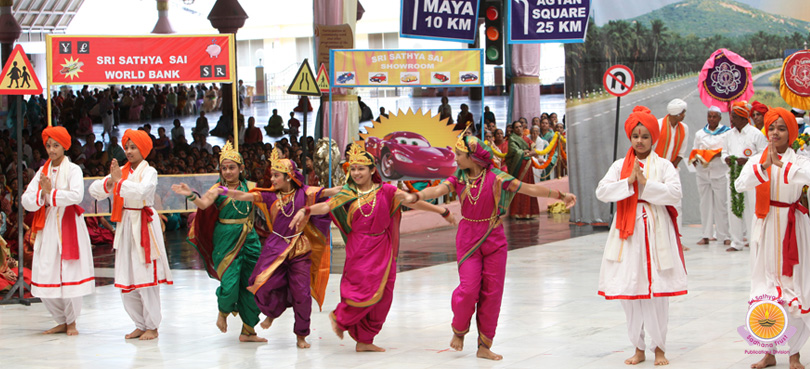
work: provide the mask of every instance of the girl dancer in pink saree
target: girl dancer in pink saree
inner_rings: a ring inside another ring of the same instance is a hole
[[[289,226],[301,228],[308,217],[330,213],[346,243],[346,259],[341,284],[341,301],[330,315],[334,332],[342,339],[345,331],[357,342],[356,351],[361,352],[368,351],[381,352],[386,350],[373,344],[374,337],[380,332],[392,302],[399,242],[399,227],[401,215],[401,198],[407,194],[392,185],[383,183],[376,169],[373,157],[354,143],[349,151],[350,178],[340,192],[325,203],[318,203],[298,211]],[[405,206],[441,214],[450,224],[455,222],[448,209],[423,202]]]
[[[456,237],[457,258],[460,283],[452,295],[452,308],[454,315],[452,323],[453,335],[450,346],[457,351],[463,350],[463,338],[469,331],[472,316],[477,310],[478,344],[477,357],[500,361],[503,357],[490,350],[495,333],[502,299],[506,269],[507,243],[501,219],[506,213],[516,192],[533,197],[553,197],[564,201],[568,209],[576,203],[576,198],[573,194],[554,191],[536,184],[526,184],[499,170],[493,164],[494,157],[488,146],[475,137],[461,134],[455,146],[456,159],[459,169],[439,186],[428,188],[414,194],[408,194],[404,199],[406,203],[439,197],[454,191],[460,196],[462,218]]]

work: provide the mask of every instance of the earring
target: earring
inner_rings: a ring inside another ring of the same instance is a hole
[[[290,179],[286,179],[287,182],[290,182]]]

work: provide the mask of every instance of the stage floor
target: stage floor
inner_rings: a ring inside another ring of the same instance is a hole
[[[218,283],[199,270],[173,270],[175,285],[162,288],[163,320],[157,341],[124,340],[123,336],[134,328],[123,308],[119,291],[111,285],[99,287],[94,295],[86,296],[79,324],[80,336],[41,336],[40,332],[54,325],[43,304],[0,306],[0,355],[3,368],[51,368],[58,367],[113,368],[169,367],[176,368],[270,367],[275,368],[578,368],[627,368],[623,361],[634,352],[627,335],[624,313],[619,302],[605,300],[596,294],[599,269],[606,231],[510,251],[504,299],[493,351],[504,355],[504,361],[493,362],[475,358],[475,326],[467,337],[465,351],[456,352],[449,348],[451,312],[450,296],[458,281],[455,262],[417,268],[398,273],[393,304],[386,323],[375,343],[387,349],[385,353],[354,353],[354,342],[348,337],[341,342],[331,331],[327,314],[338,302],[339,275],[332,275],[322,313],[314,303],[309,350],[296,349],[292,313],[289,309],[267,330],[258,329],[259,335],[268,339],[268,343],[238,343],[240,321],[235,317],[229,317],[230,331],[224,335],[215,327],[217,312],[214,292]],[[745,321],[749,284],[748,251],[727,254],[720,242],[698,247],[699,227],[685,227],[683,241],[691,250],[685,253],[689,275],[689,295],[671,298],[667,355],[673,368],[747,368],[761,356],[747,354],[749,347],[736,331]],[[787,356],[779,355],[779,367],[787,367]],[[641,367],[653,367],[651,353]],[[806,364],[810,354],[807,347],[803,351]]]

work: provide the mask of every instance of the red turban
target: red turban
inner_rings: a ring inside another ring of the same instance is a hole
[[[127,141],[130,140],[134,143],[139,150],[142,156],[145,158],[149,155],[153,147],[153,144],[151,138],[145,131],[137,130],[127,129],[124,134],[122,140],[122,146],[126,146]]]
[[[737,101],[732,104],[732,112],[737,115],[743,117],[747,119],[750,117],[750,107],[747,102],[748,101]]]
[[[783,253],[782,274],[786,276],[793,276],[793,267],[799,262],[798,257],[798,247],[796,238],[795,223],[795,212],[792,208],[788,210],[789,212],[788,222],[783,241]],[[797,121],[794,115],[786,109],[778,107],[774,107],[769,109],[764,118],[764,126],[767,128],[781,117],[784,121],[788,130],[788,145],[792,144],[798,136],[798,126]],[[756,200],[755,213],[758,219],[764,219],[769,212],[771,203],[770,188],[771,172],[770,167],[766,170],[769,180],[761,184],[756,187]],[[765,148],[760,159],[760,164],[764,163],[769,154],[769,148]],[[786,182],[789,166],[785,169],[785,180]]]
[[[630,197],[621,200],[617,203],[616,224],[616,228],[619,230],[621,239],[626,239],[634,233],[636,214],[638,199],[638,182],[633,182],[634,192]],[[652,140],[651,144],[655,144],[659,137],[659,133],[658,120],[651,113],[649,109],[643,106],[636,106],[633,111],[625,122],[625,131],[630,139],[633,129],[639,124],[645,126],[650,132]],[[637,161],[635,151],[632,146],[626,154],[621,171],[621,179],[628,178],[632,172]]]
[[[50,138],[54,140],[60,144],[66,150],[70,149],[72,141],[71,137],[65,128],[61,126],[51,126],[45,128],[42,133],[43,144],[47,144],[47,140]]]
[[[632,132],[638,124],[641,124],[649,130],[652,138],[652,142],[653,146],[657,142],[660,133],[658,121],[655,116],[652,115],[649,108],[642,106],[636,106],[625,122],[625,130],[628,138],[631,138]]]
[[[769,108],[768,106],[757,101],[754,101],[752,104],[751,110],[756,111],[757,111],[763,115],[768,112]]]

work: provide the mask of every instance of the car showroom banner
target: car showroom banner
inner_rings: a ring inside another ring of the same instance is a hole
[[[49,84],[139,84],[162,83],[229,83],[233,81],[234,74],[234,35],[218,35],[180,36],[176,35],[124,36],[101,36],[47,35],[46,42]]]
[[[395,50],[333,50],[331,57],[331,80],[333,87],[374,87],[419,86],[423,87],[438,86],[481,86],[483,79],[483,53],[481,49],[441,50]]]

